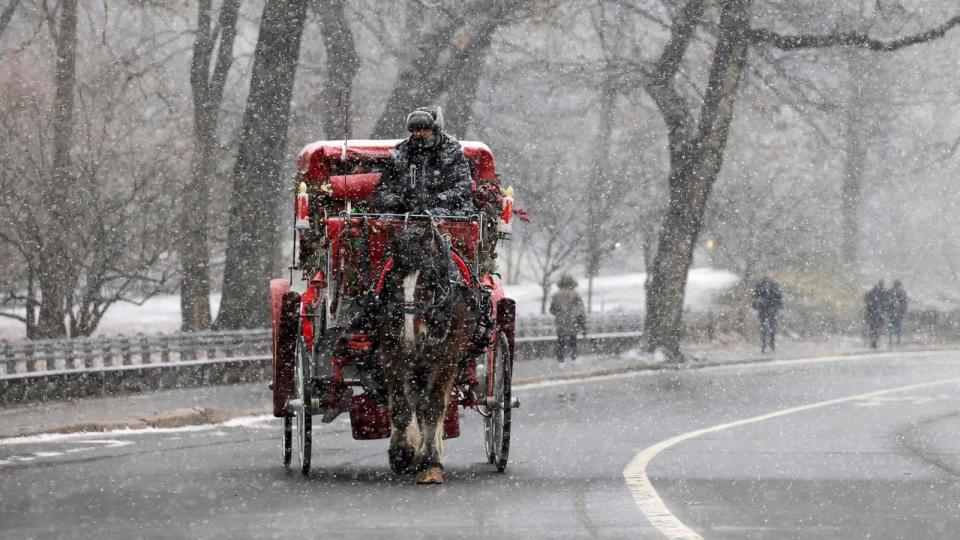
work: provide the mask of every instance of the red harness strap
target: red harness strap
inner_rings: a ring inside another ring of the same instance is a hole
[[[451,250],[452,257],[468,287],[472,287],[471,275],[468,267],[464,260],[456,253],[456,251]]]
[[[468,287],[472,287],[472,282],[469,268],[465,262],[456,252],[451,250],[452,257],[457,267],[467,286]],[[387,261],[381,271],[380,271],[375,291],[378,296],[381,293],[386,276],[393,266],[393,259],[391,256]]]
[[[386,276],[389,271],[393,266],[393,259],[391,256],[387,261],[380,273],[375,290],[377,295],[381,293]]]

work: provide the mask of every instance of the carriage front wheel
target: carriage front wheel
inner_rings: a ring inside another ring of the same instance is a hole
[[[485,354],[484,387],[486,391],[484,407],[486,413],[484,420],[486,450],[488,461],[496,466],[500,473],[506,468],[509,452],[512,402],[511,391],[512,367],[508,342],[506,337],[501,331],[495,340],[492,353]]]
[[[302,338],[298,339],[295,370],[296,398],[297,405],[294,412],[297,420],[298,444],[298,454],[301,473],[305,475],[309,474],[311,463],[312,441],[312,404],[311,355]]]

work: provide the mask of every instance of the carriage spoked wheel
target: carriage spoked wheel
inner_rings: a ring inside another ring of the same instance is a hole
[[[298,454],[301,473],[306,476],[310,472],[312,444],[312,408],[311,355],[302,338],[297,340],[296,364],[295,368],[296,400],[298,404],[294,411],[297,422],[298,444]]]
[[[504,333],[498,333],[494,346],[493,354],[485,354],[484,378],[484,388],[487,392],[484,407],[485,412],[484,421],[485,443],[488,462],[494,464],[499,472],[505,471],[509,452],[512,402],[511,391],[512,368],[508,341]]]

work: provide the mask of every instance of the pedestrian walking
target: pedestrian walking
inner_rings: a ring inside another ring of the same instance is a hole
[[[887,293],[882,279],[877,284],[866,293],[864,299],[864,317],[867,334],[871,348],[876,349],[878,345],[878,341],[883,328],[885,311],[885,307],[887,303]]]
[[[888,346],[900,345],[903,320],[907,311],[908,303],[908,298],[900,280],[894,280],[892,288],[886,293],[886,313],[888,340]]]
[[[766,352],[769,348],[771,352],[775,351],[775,339],[778,321],[778,317],[782,302],[782,295],[779,285],[775,280],[772,272],[767,272],[764,277],[754,288],[752,298],[752,307],[758,312],[760,327],[761,352]]]
[[[573,277],[567,274],[563,274],[558,281],[559,291],[552,296],[549,311],[555,318],[555,325],[558,338],[556,348],[556,358],[558,362],[563,362],[568,350],[572,361],[577,359],[577,335],[581,333],[586,337],[586,315],[582,299],[576,291],[577,283]]]

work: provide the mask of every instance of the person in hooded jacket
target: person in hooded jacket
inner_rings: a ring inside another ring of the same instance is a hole
[[[885,289],[883,280],[880,280],[873,288],[868,291],[864,297],[864,314],[865,324],[869,341],[870,347],[874,349],[878,347],[878,341],[884,325],[885,308],[887,301],[887,290]]]
[[[885,308],[886,310],[888,341],[888,345],[892,347],[896,345],[900,345],[903,320],[907,311],[908,303],[908,298],[900,280],[894,280],[892,288],[887,291]]]
[[[399,144],[391,151],[389,161],[372,199],[372,205],[377,211],[385,213],[406,213],[423,214],[428,212],[435,216],[465,216],[474,212],[471,196],[471,171],[460,144],[454,137],[443,131],[442,110],[438,107],[424,108],[413,110],[407,117],[406,124],[410,136]]]
[[[782,295],[779,285],[775,280],[772,272],[767,272],[762,280],[756,284],[752,296],[752,306],[758,313],[760,325],[761,352],[774,351],[776,347],[775,342],[779,313],[782,303]]]
[[[576,360],[577,354],[577,335],[581,333],[586,336],[586,315],[582,299],[576,291],[577,283],[572,276],[565,274],[560,277],[558,284],[559,291],[552,296],[549,311],[555,318],[555,324],[558,337],[556,349],[556,358],[558,362],[563,362],[568,349],[572,360]]]

